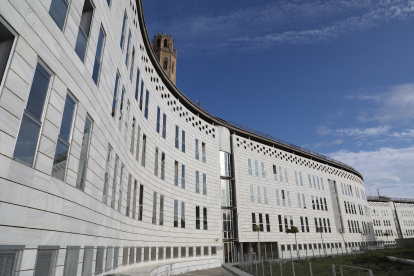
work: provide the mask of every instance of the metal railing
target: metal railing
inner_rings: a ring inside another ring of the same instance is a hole
[[[227,122],[231,125],[244,130],[263,137],[268,139],[285,145],[302,151],[318,157],[329,161],[350,169],[355,170],[354,168],[344,163],[326,156],[312,151],[296,145],[290,143],[277,138],[265,133],[261,132],[231,121]]]
[[[414,202],[414,198],[398,198],[383,196],[367,196],[367,199],[374,200],[381,200],[388,199],[392,201],[407,201]]]

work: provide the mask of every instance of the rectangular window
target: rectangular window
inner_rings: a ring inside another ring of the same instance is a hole
[[[17,33],[9,26],[7,24],[0,16],[0,35],[1,39],[0,46],[0,90],[2,87],[3,83],[5,80],[4,76],[8,65],[11,59],[11,54],[13,50],[15,44]],[[61,0],[59,1],[63,1],[65,0]],[[65,13],[66,15],[66,10]],[[1,91],[0,94],[1,96]]]
[[[115,203],[116,187],[117,171],[117,170],[119,159],[118,155],[116,155],[115,162],[113,178],[112,196],[111,203],[111,207],[114,208],[115,208]]]
[[[259,213],[259,223],[260,231],[263,232],[264,231],[263,222],[263,217],[261,213]]]
[[[208,230],[208,226],[207,215],[207,208],[205,207],[203,207],[203,228],[204,230]]]
[[[195,178],[196,182],[195,185],[196,193],[200,193],[199,180],[199,171],[196,171],[196,178],[195,176],[196,180]]]
[[[102,55],[105,42],[105,38],[106,36],[102,26],[101,26],[98,38],[97,48],[95,54],[94,66],[93,68],[92,79],[94,80],[95,84],[97,84],[99,79],[101,66],[102,64]]]
[[[160,195],[160,208],[159,221],[159,225],[163,225],[164,213],[164,195]]]
[[[107,200],[108,191],[109,177],[110,177],[109,172],[110,168],[111,156],[112,149],[110,145],[108,145],[108,148],[106,161],[104,181],[103,196],[103,203],[106,204]]]
[[[203,195],[207,195],[207,185],[206,178],[206,174],[203,173]]]
[[[139,85],[140,75],[140,71],[138,67],[137,69],[137,73],[136,84],[135,94],[135,98],[138,102],[138,97]]]
[[[252,185],[250,185],[250,199],[253,204],[255,202],[254,195],[254,186]]]
[[[316,207],[315,202],[313,194],[311,197],[313,210],[317,210],[315,208],[315,205]]]
[[[284,168],[285,176],[285,182],[288,183],[288,177],[286,168]]]
[[[52,0],[49,10],[49,13],[52,18],[60,29],[63,31],[64,24],[66,19],[68,8],[68,4],[69,6],[68,0]]]
[[[158,193],[154,192],[153,197],[153,209],[152,220],[152,224],[156,224],[156,220],[157,206],[157,194]]]
[[[171,247],[166,247],[166,259],[171,259]]]
[[[282,168],[279,166],[279,181],[282,182],[283,182]]]
[[[323,180],[324,179],[320,178],[322,190],[324,190],[324,187]]]
[[[331,232],[331,228],[329,219],[327,219],[328,230],[330,234]]]
[[[82,12],[80,24],[79,28],[76,42],[75,51],[83,63],[85,57],[87,45],[91,27],[92,20],[94,9],[92,2],[89,0],[85,0]]]
[[[140,187],[139,202],[138,219],[138,220],[142,221],[143,213],[143,199],[144,187],[141,183],[140,185]]]
[[[134,116],[132,126],[131,137],[131,141],[130,152],[133,156],[134,153],[135,139],[135,130],[136,120]]]
[[[174,185],[177,186],[178,186],[178,161],[175,161],[174,166]]]
[[[119,80],[120,78],[119,71],[116,75],[115,86],[114,90],[113,99],[112,107],[111,116],[115,118],[117,105],[117,95]]]
[[[252,162],[250,161],[252,161],[249,157],[248,162],[248,171],[249,175],[252,175]]]
[[[33,165],[39,137],[40,130],[42,123],[45,102],[48,94],[51,75],[39,64],[37,64],[25,110],[24,111],[17,139],[13,156],[16,159],[31,166]]]
[[[158,247],[158,258],[159,260],[163,260],[164,258],[164,247]]]
[[[206,145],[203,141],[202,146],[202,162],[206,163]]]
[[[174,200],[174,227],[178,227],[178,201],[176,200]]]
[[[182,152],[185,153],[185,132],[186,131],[182,130]]]
[[[324,198],[325,211],[328,211],[327,202],[326,203],[326,198]]]
[[[305,196],[306,195],[302,194],[303,205],[303,209],[304,207],[306,210],[306,205]]]
[[[195,139],[195,157],[198,161],[199,159],[199,150],[198,143],[198,139]]]
[[[283,224],[281,215],[278,215],[279,229],[280,232],[283,232]]]
[[[186,247],[181,247],[181,257],[184,258],[186,257]]]
[[[136,219],[136,209],[137,197],[137,193],[138,185],[136,180],[134,180],[134,184],[133,197],[133,201],[132,214],[132,218],[135,219]]]
[[[255,164],[255,176],[259,177],[257,176],[259,176],[259,172],[258,161],[255,161],[254,166]]]
[[[158,134],[160,130],[160,118],[161,120],[160,115],[160,109],[161,108],[157,107],[157,117],[156,130]]]
[[[133,46],[131,61],[130,76],[130,81],[132,81],[133,72],[134,66],[135,54],[135,50]]]
[[[314,188],[316,189],[316,185],[315,176],[312,176]]]
[[[310,232],[309,227],[308,219],[309,218],[305,217],[306,229],[307,232]]]
[[[305,228],[304,221],[303,217],[300,217],[301,229],[302,232],[305,232]]]
[[[146,150],[146,135],[143,135],[143,146],[142,153],[141,164],[144,168],[145,166]]]
[[[178,150],[179,148],[179,128],[176,124],[175,133],[175,146]]]
[[[122,27],[121,37],[120,44],[121,49],[123,49],[124,42],[125,38],[126,27],[127,19],[127,15],[125,10],[124,15]]]
[[[165,158],[165,154],[166,153],[162,152],[161,157],[161,179],[164,180],[165,180],[165,160],[166,156]]]
[[[143,102],[143,97],[144,83],[142,79],[141,84],[140,98],[139,103],[139,108],[142,112]]]
[[[255,213],[252,213],[252,231],[256,231],[256,218]]]
[[[52,172],[52,176],[64,182],[66,172],[68,156],[69,156],[69,150],[75,111],[76,107],[76,101],[70,93],[68,92],[65,103],[63,113],[61,124],[60,131],[57,142],[55,154],[53,162]]]
[[[280,203],[279,190],[276,190],[276,202],[279,207],[280,205]]]
[[[196,229],[200,229],[200,207],[198,206],[196,206]]]
[[[260,186],[257,186],[257,203],[261,203],[261,199]]]
[[[118,205],[118,209],[119,213],[121,211],[122,201],[123,182],[123,177],[124,165],[123,162],[121,166],[120,177],[120,181],[119,196]]]
[[[264,200],[264,204],[268,204],[267,193],[266,187],[263,187]]]
[[[125,63],[128,68],[129,58],[129,49],[131,37],[132,37],[131,32],[129,32],[129,34],[127,42],[126,56],[126,60]]]
[[[308,173],[308,179],[310,187],[311,188],[312,188],[312,184],[311,177]]]
[[[158,175],[158,160],[159,162],[158,157],[158,147],[156,147],[155,152],[155,158],[154,173],[157,177]]]
[[[130,212],[130,204],[132,188],[131,186],[132,184],[132,176],[130,173],[128,179],[127,193],[126,210],[126,216],[130,217],[129,216]]]
[[[266,214],[266,226],[267,232],[270,232],[270,221],[269,214]]]
[[[276,165],[273,165],[273,168],[274,180],[277,180],[277,169]]]
[[[317,181],[318,188],[320,191],[320,188],[319,177],[316,177]]]
[[[34,276],[51,276],[55,275],[55,272],[58,254],[59,249],[38,249],[34,271]],[[4,275],[6,275],[10,274],[8,272],[3,270],[2,272],[8,273]]]
[[[163,115],[163,123],[162,136],[165,140],[166,138],[166,128],[167,118],[164,112]]]
[[[119,130],[123,129],[122,128],[123,108],[123,104],[125,92],[125,87],[123,87],[122,90],[121,94],[121,98],[119,108],[119,119],[118,117],[119,121]]]
[[[146,94],[145,105],[145,109],[144,116],[148,121],[148,116],[149,100],[149,92],[150,91],[146,90]]]
[[[298,203],[298,208],[302,208],[301,200],[301,196],[300,193],[297,193]]]
[[[185,189],[185,165],[182,164],[181,175],[181,188]]]
[[[264,162],[261,162],[262,177],[263,178],[265,178],[265,173]]]
[[[294,171],[295,175],[295,181],[296,185],[299,185],[298,176],[297,175],[297,171]]]

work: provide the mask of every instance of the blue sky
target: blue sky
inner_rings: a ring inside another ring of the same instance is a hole
[[[367,193],[374,195],[379,188],[381,194],[396,197],[414,197],[414,1],[385,0],[281,1],[211,0],[207,1],[193,0],[168,1],[164,0],[143,0],[145,18],[150,39],[157,32],[166,32],[173,35],[178,52],[177,71],[177,87],[190,99],[197,100],[214,115],[229,121],[233,121],[307,148],[330,156],[352,166],[364,175]]]

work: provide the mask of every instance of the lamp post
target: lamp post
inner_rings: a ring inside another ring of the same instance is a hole
[[[255,231],[257,231],[258,235],[258,242],[259,246],[258,251],[258,256],[260,260],[261,251],[260,253],[261,250],[260,241],[259,232],[260,234],[260,226],[256,224],[255,227]]]
[[[322,227],[318,227],[317,229],[317,233],[318,232],[321,234],[322,246],[324,250],[325,256],[325,257],[327,256],[326,252],[326,248],[325,248],[322,235],[323,231],[323,228]]]
[[[340,230],[340,232],[343,238],[345,249],[346,247],[346,252],[348,256],[348,252],[345,240],[344,239],[344,234],[343,236],[344,232],[343,230]]]
[[[286,232],[287,234],[291,233],[295,235],[295,239],[296,247],[297,255],[298,259],[300,259],[298,249],[297,240],[296,235],[299,231],[297,227],[292,225],[290,229],[286,228]]]

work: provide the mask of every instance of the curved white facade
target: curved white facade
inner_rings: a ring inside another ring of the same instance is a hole
[[[294,243],[294,237],[279,231],[278,216],[287,216],[288,222],[301,228],[300,216],[308,218],[309,231],[298,233],[298,244],[320,244],[320,234],[316,232],[314,218],[329,219],[330,227],[323,233],[324,243],[337,244],[374,241],[362,176],[351,167],[286,143],[252,133],[210,115],[189,101],[168,79],[155,58],[146,31],[141,1],[75,0],[18,1],[6,0],[0,2],[1,34],[5,39],[1,42],[0,143],[0,257],[9,258],[10,269],[23,275],[84,275],[120,272],[150,264],[179,263],[177,272],[218,266],[224,261],[233,261],[256,250],[257,232],[252,232],[252,212],[259,224],[260,213],[265,224],[260,236],[261,242],[273,242],[279,252]],[[312,197],[324,198],[322,211],[316,203],[313,210]],[[364,235],[348,227],[348,221],[357,222]],[[344,184],[350,185],[352,190],[340,191]],[[282,192],[290,195],[283,205]],[[349,202],[355,205],[355,211],[348,211]],[[298,203],[298,192],[305,203]],[[266,224],[266,214],[269,219],[269,232]],[[258,172],[251,166],[258,163]],[[272,173],[275,164],[277,179]],[[364,208],[360,214],[358,203]]]

